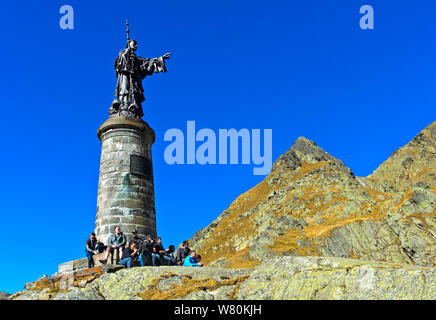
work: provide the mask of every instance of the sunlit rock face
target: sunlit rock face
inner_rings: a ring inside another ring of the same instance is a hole
[[[403,147],[395,151],[388,160],[379,166],[369,178],[371,180],[373,188],[388,192],[396,192],[405,191],[414,187],[419,186],[424,188],[428,187],[435,186],[436,176],[436,122],[434,122],[416,136],[413,140]]]
[[[350,169],[306,138],[299,138],[289,150],[277,159],[269,176],[258,185],[240,196],[211,225],[195,233],[190,245],[199,251],[205,263],[214,266],[239,268],[256,266],[270,256],[325,256],[428,266],[434,266],[436,259],[436,214],[436,121],[415,137],[410,143],[399,149],[370,176],[365,178],[356,177]]]

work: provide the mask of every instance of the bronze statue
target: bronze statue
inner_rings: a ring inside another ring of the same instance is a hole
[[[150,59],[136,56],[137,44],[137,40],[130,40],[129,34],[128,21],[127,23],[127,42],[126,49],[121,51],[115,61],[114,65],[117,78],[117,84],[115,92],[116,99],[113,101],[109,111],[110,117],[121,116],[140,118],[143,116],[142,103],[145,99],[143,92],[142,81],[145,77],[154,73],[167,72],[165,60],[170,58],[170,52],[160,57]]]

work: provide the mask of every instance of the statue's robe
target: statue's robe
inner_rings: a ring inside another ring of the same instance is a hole
[[[115,92],[115,96],[122,101],[128,100],[137,110],[131,110],[137,112],[139,117],[143,116],[141,104],[145,99],[143,92],[142,80],[147,76],[151,75],[154,73],[167,72],[164,57],[153,58],[151,59],[139,57],[129,48],[121,50],[114,63],[117,79],[117,84]]]

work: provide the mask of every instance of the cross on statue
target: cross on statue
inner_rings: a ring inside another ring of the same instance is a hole
[[[160,57],[154,58],[143,58],[136,55],[135,52],[137,49],[137,40],[130,40],[130,33],[128,20],[126,20],[127,31],[127,40],[126,49],[121,50],[115,61],[114,65],[117,78],[117,84],[115,92],[115,98],[109,110],[110,117],[121,116],[136,118],[140,118],[144,116],[142,106],[142,102],[146,100],[143,93],[142,79],[155,73],[167,72],[165,60],[169,59],[171,52]]]

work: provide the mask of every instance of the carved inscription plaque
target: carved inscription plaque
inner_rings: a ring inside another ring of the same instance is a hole
[[[152,164],[150,160],[149,160],[145,157],[137,155],[131,155],[130,158],[130,173],[136,175],[147,178],[151,179],[152,177]]]

